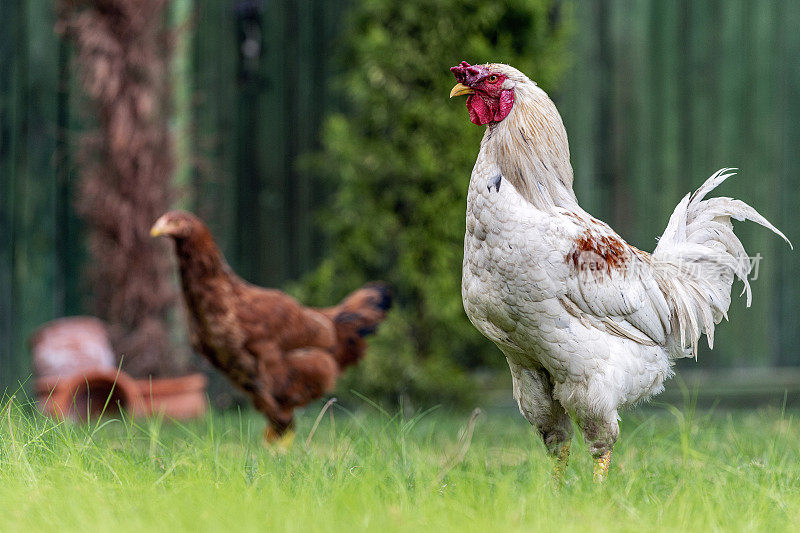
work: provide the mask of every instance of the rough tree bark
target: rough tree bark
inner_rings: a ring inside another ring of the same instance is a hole
[[[169,129],[169,65],[172,48],[172,37],[165,23],[168,0],[58,0],[58,20],[56,29],[74,43],[82,86],[90,99],[90,111],[97,116],[100,132],[86,133],[81,137],[80,174],[77,209],[88,224],[92,294],[96,313],[109,323],[112,345],[123,358],[123,368],[136,376],[175,374],[186,360],[174,356],[171,349],[167,320],[176,302],[177,293],[170,270],[170,256],[163,243],[149,238],[149,228],[159,215],[169,208],[172,197],[170,181],[174,168],[174,148]]]

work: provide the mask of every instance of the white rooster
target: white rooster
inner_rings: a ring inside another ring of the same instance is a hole
[[[662,392],[664,381],[672,376],[672,359],[695,355],[702,333],[713,348],[714,327],[727,313],[734,276],[742,280],[750,305],[750,259],[732,229],[731,218],[754,221],[787,238],[749,205],[730,198],[704,198],[734,172],[723,168],[678,204],[652,255],[627,244],[610,227],[581,209],[572,188],[573,176],[566,133],[558,111],[546,93],[521,72],[505,64],[471,65],[465,61],[451,69],[458,82],[449,96],[468,95],[467,106],[472,123],[487,126],[468,189],[462,284],[463,305],[472,323],[504,352],[511,370],[514,396],[523,415],[538,429],[549,451],[556,456],[556,477],[564,476],[572,433],[570,414],[578,421],[595,461],[594,478],[600,482],[607,476],[612,448],[618,436],[618,410]]]

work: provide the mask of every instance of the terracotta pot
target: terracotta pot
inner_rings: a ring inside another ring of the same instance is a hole
[[[59,418],[84,419],[97,417],[102,413],[109,415],[118,414],[122,410],[129,415],[146,414],[146,409],[142,401],[139,387],[135,380],[115,369],[96,369],[74,374],[66,377],[58,376],[50,376],[35,380],[34,386],[41,410],[46,414]]]
[[[33,357],[33,366],[37,376],[34,386],[40,408],[47,414],[60,418],[84,419],[106,414],[118,414],[121,409],[131,415],[142,416],[161,413],[170,418],[183,419],[202,416],[207,410],[206,396],[207,378],[201,374],[192,374],[183,377],[135,380],[116,367],[114,353],[110,345],[104,323],[96,318],[81,316],[54,320],[36,330],[30,340]]]
[[[145,411],[149,414],[163,413],[166,417],[181,419],[199,417],[205,414],[207,408],[206,391],[208,380],[204,374],[193,374],[175,378],[145,379],[136,381]]]
[[[114,353],[108,339],[106,328],[103,322],[96,318],[84,316],[62,318],[51,321],[38,328],[30,337],[34,372],[38,377],[61,376],[70,376],[87,370],[104,369],[112,370],[116,368]]]

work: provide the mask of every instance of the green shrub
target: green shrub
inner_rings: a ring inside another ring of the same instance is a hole
[[[330,243],[330,255],[296,292],[308,300],[323,304],[370,279],[382,279],[394,285],[397,306],[372,343],[369,355],[359,367],[350,371],[340,389],[353,388],[374,398],[423,397],[426,403],[467,399],[474,386],[468,371],[484,367],[504,367],[502,355],[471,326],[462,308],[460,288],[467,184],[484,129],[470,124],[463,99],[447,100],[455,81],[448,68],[464,59],[472,63],[503,62],[519,67],[546,89],[550,89],[565,65],[565,14],[556,1],[544,0],[489,2],[479,0],[361,0],[352,8],[340,56],[342,71],[335,84],[344,110],[328,117],[323,134],[323,152],[314,159],[332,193],[332,202],[320,218]]]

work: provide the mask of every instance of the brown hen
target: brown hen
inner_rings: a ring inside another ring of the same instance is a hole
[[[228,265],[204,223],[188,212],[172,211],[161,216],[151,229],[151,236],[168,235],[175,241],[183,293],[188,310],[191,345],[251,398],[256,409],[269,419],[264,438],[271,442],[291,443],[294,409],[320,397],[332,388],[343,369],[363,358],[366,345],[364,337],[374,332],[392,303],[388,287],[381,283],[370,283],[350,295],[336,307],[321,309],[307,308],[282,291],[254,286],[237,276]]]

